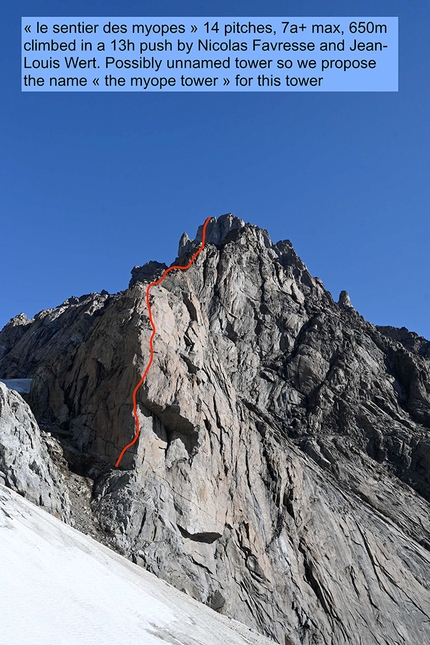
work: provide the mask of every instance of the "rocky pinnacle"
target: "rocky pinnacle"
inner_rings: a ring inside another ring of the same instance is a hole
[[[215,610],[243,622],[283,645],[414,645],[430,642],[430,343],[405,329],[372,326],[353,307],[345,291],[336,303],[319,278],[312,277],[288,240],[273,243],[266,231],[228,214],[209,222],[205,250],[187,272],[173,272],[151,292],[153,313],[157,328],[151,374],[139,390],[136,403],[142,433],[117,470],[113,467],[120,450],[134,435],[131,394],[148,360],[150,330],[144,292],[149,282],[157,279],[166,267],[155,261],[134,268],[129,288],[119,294],[91,294],[68,301],[29,320],[18,316],[0,332],[0,379],[33,378],[28,401],[41,428],[49,428],[71,470],[87,484],[89,492],[86,514],[75,503],[70,513],[80,513],[79,526],[85,530],[84,516],[100,537],[119,552]],[[186,263],[201,241],[201,229],[192,241],[185,233],[180,240],[177,262]],[[46,461],[45,452],[39,450],[40,465]],[[42,478],[55,477],[52,468]]]

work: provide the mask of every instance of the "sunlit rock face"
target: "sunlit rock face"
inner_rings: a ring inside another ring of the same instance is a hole
[[[155,261],[134,269],[129,289],[116,295],[96,294],[68,300],[61,307],[40,314],[32,321],[15,322],[0,333],[0,378],[33,378],[29,399],[38,421],[58,436],[73,469],[91,481],[90,515],[118,551],[220,612],[236,618],[284,645],[405,644],[429,643],[430,469],[430,343],[405,330],[378,328],[365,321],[353,307],[345,291],[336,304],[319,279],[311,276],[288,240],[272,244],[268,233],[229,214],[209,222],[205,248],[187,272],[172,271],[150,294],[156,330],[154,363],[137,396],[141,435],[116,470],[114,464],[123,446],[134,437],[131,393],[148,363],[150,328],[145,299],[147,283],[159,277],[164,267]],[[175,264],[185,265],[201,243],[201,227],[194,241],[182,235]]]
[[[70,520],[70,504],[68,492],[61,471],[51,457],[48,446],[49,438],[44,438],[29,406],[16,391],[7,388],[5,384],[0,382],[0,483],[5,485],[51,513],[66,520]]]

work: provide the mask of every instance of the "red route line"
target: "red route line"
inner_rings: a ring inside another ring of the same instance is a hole
[[[193,255],[187,265],[183,266],[174,265],[166,269],[161,277],[156,281],[151,282],[147,287],[146,292],[146,302],[149,315],[149,319],[152,330],[149,342],[150,353],[150,357],[143,374],[141,378],[134,389],[132,396],[133,408],[133,412],[135,419],[135,425],[136,429],[134,439],[123,448],[115,464],[118,467],[126,451],[135,444],[140,434],[140,424],[137,412],[137,403],[136,399],[137,393],[147,376],[153,361],[154,355],[153,341],[156,334],[156,329],[152,314],[152,311],[149,299],[150,291],[152,287],[161,284],[169,273],[175,269],[183,271],[189,269],[204,248],[206,239],[206,228],[211,218],[207,217],[203,226],[201,246]]]

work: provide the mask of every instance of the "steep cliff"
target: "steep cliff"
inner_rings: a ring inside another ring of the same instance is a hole
[[[71,470],[89,481],[88,520],[120,552],[201,601],[285,644],[409,644],[430,642],[430,476],[430,343],[404,330],[377,328],[364,320],[354,309],[345,292],[336,304],[319,279],[312,277],[287,240],[273,245],[267,232],[228,215],[210,221],[205,249],[187,272],[173,272],[150,293],[157,330],[154,364],[138,395],[138,411],[142,432],[138,442],[125,455],[119,470],[113,466],[122,447],[134,436],[131,394],[148,361],[149,324],[144,294],[148,282],[158,277],[165,266],[155,262],[134,269],[129,289],[112,296],[106,293],[69,299],[61,307],[40,313],[32,322],[21,315],[9,323],[0,334],[0,378],[33,377],[29,402],[42,428],[58,437]],[[193,242],[183,235],[176,264],[186,264],[200,242],[201,228]]]
[[[65,520],[70,520],[70,501],[67,487],[64,482],[64,475],[51,457],[48,445],[50,438],[42,435],[31,410],[19,394],[8,389],[4,384],[0,382],[0,484],[4,484],[34,503],[42,506],[51,513]]]

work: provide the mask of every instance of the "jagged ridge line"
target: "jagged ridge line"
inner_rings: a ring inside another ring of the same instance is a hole
[[[183,271],[188,270],[194,262],[198,256],[204,249],[206,238],[206,229],[211,217],[208,217],[204,223],[202,233],[202,241],[200,247],[193,255],[187,265],[183,266],[176,265],[166,268],[161,277],[156,281],[151,282],[147,287],[146,292],[146,303],[149,315],[149,319],[152,330],[149,342],[150,353],[150,357],[143,374],[141,378],[135,387],[132,395],[133,409],[133,414],[135,418],[135,425],[136,429],[134,438],[122,450],[115,464],[118,467],[126,451],[135,444],[140,434],[140,424],[137,412],[137,392],[145,380],[152,364],[154,356],[153,340],[156,334],[156,329],[152,314],[152,311],[149,298],[151,288],[162,283],[168,274],[175,269]]]

